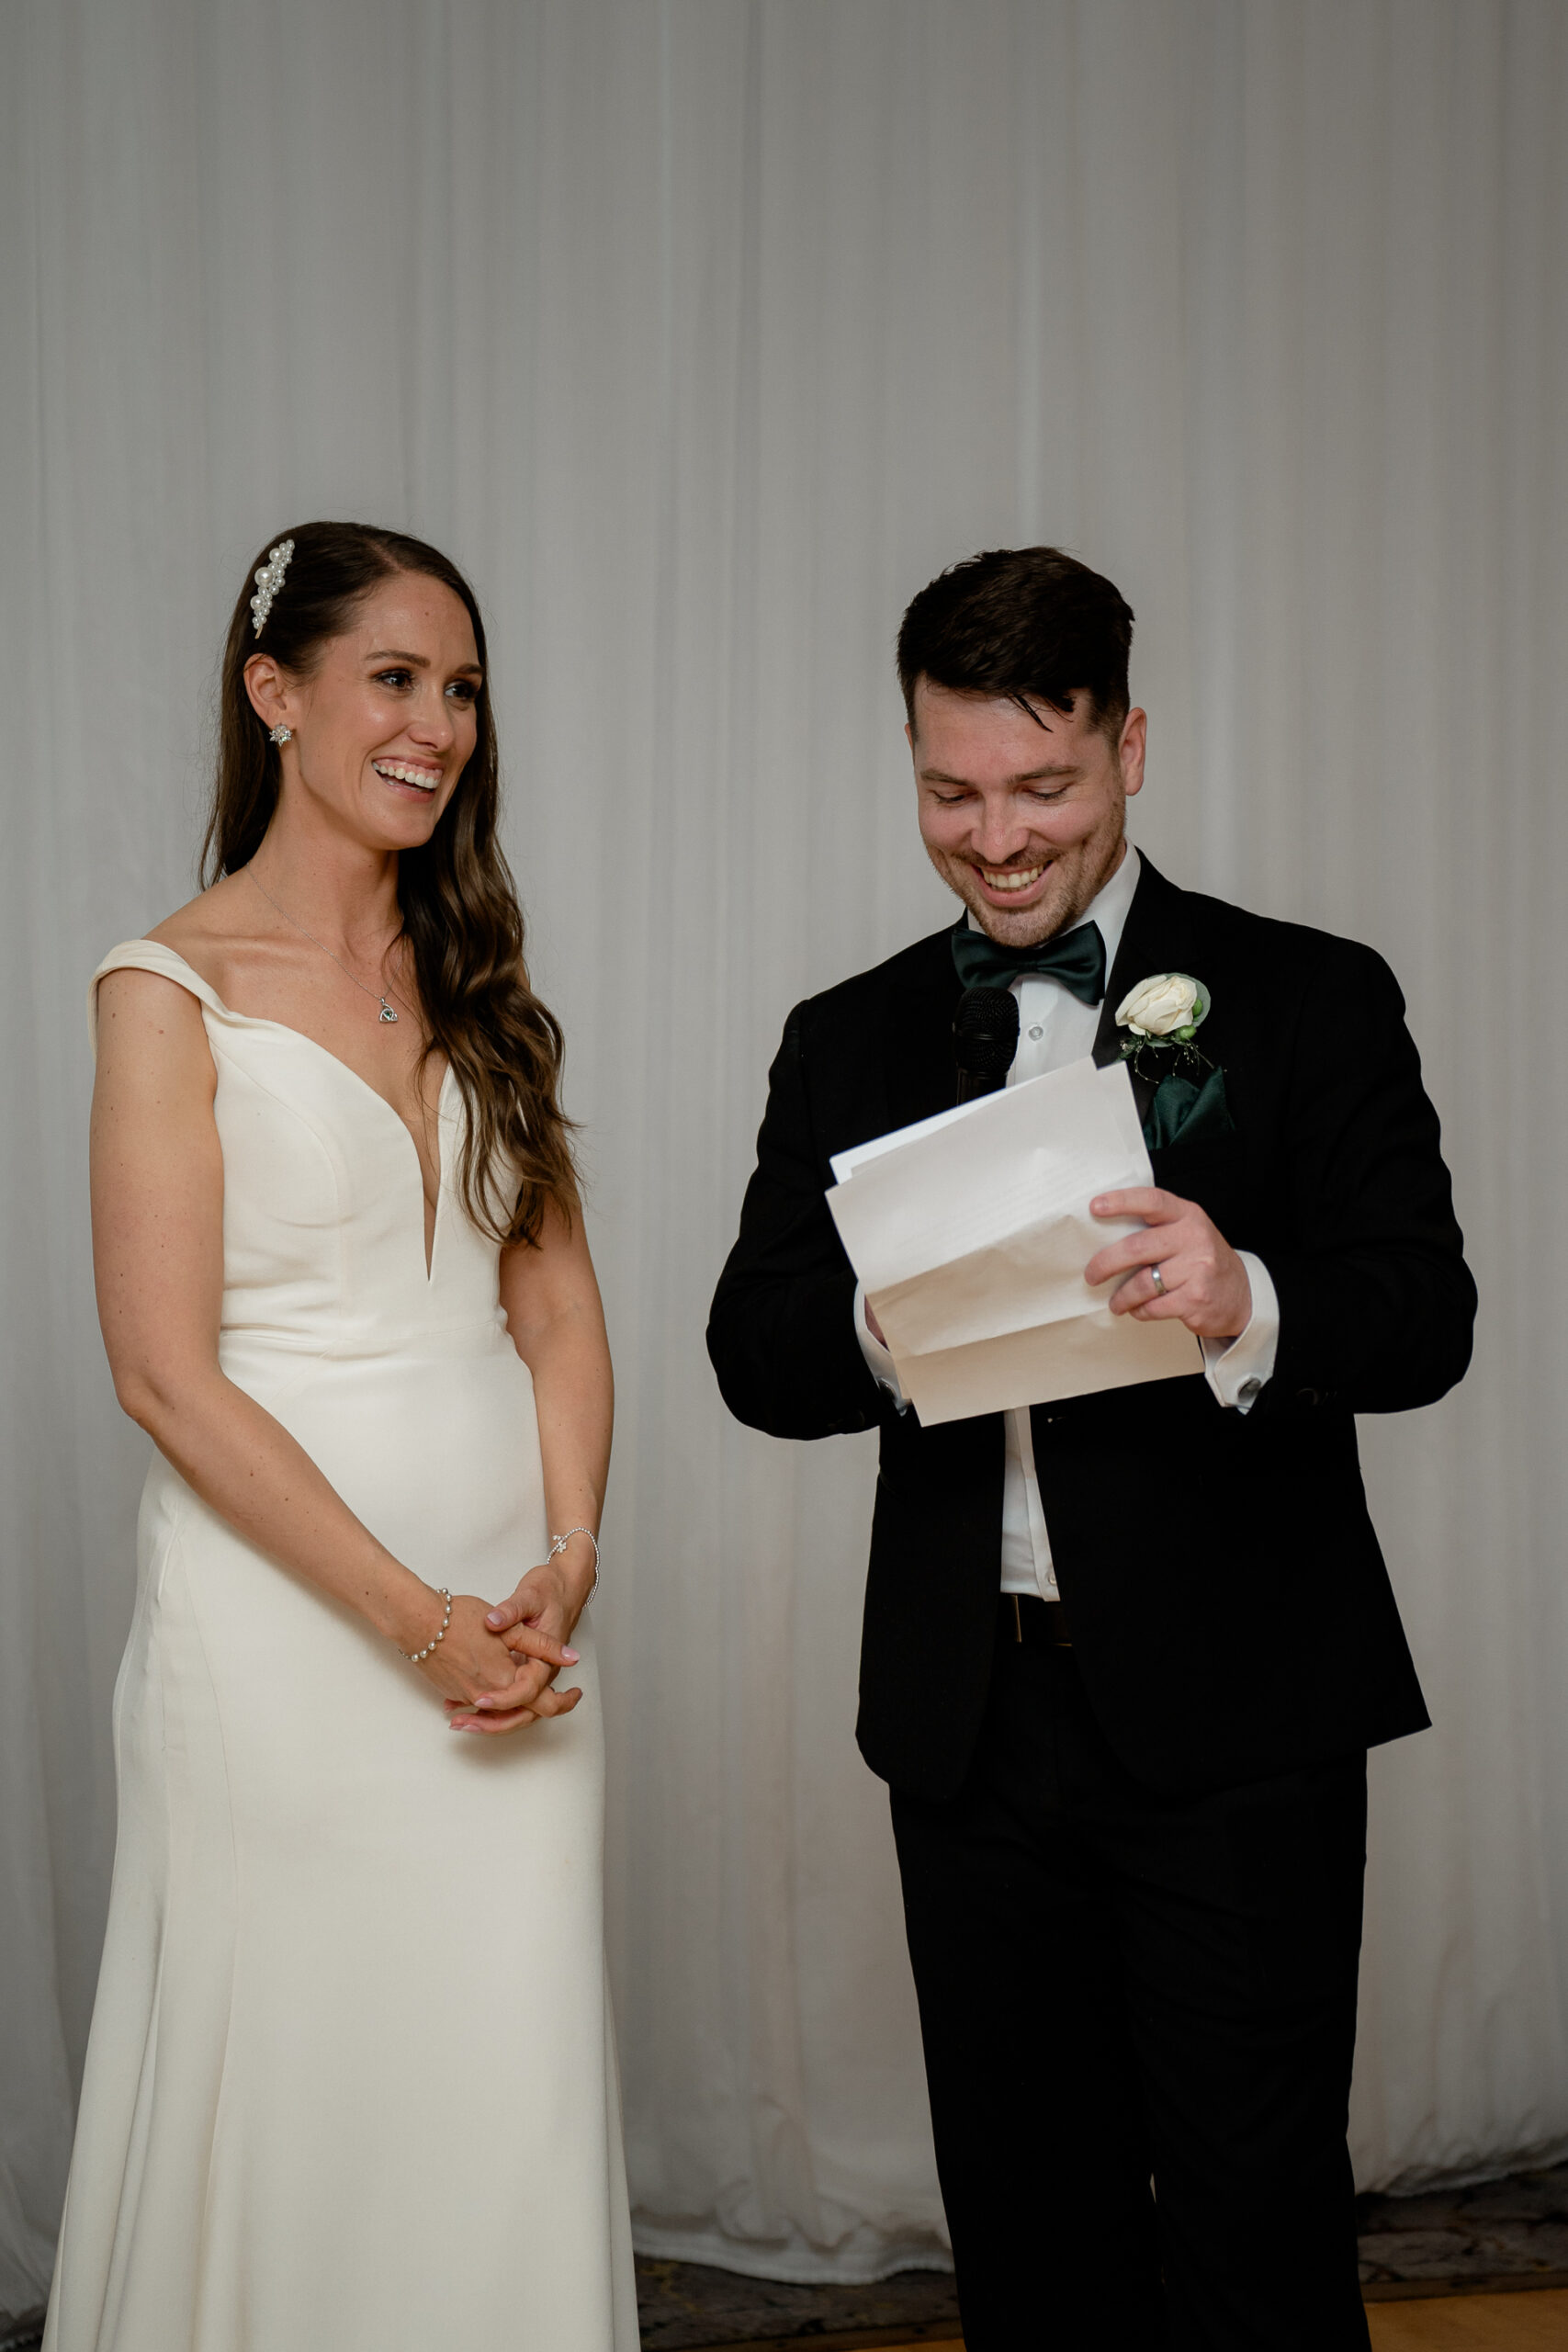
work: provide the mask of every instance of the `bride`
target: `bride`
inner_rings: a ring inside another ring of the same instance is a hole
[[[206,853],[213,886],[147,936],[114,948],[94,978],[93,1237],[100,1318],[118,1399],[156,1444],[140,1510],[138,1603],[115,1699],[120,1824],[110,1911],[46,2345],[61,2352],[418,2352],[465,2341],[561,2352],[634,2352],[637,2333],[602,1928],[603,1743],[589,1620],[611,1430],[611,1367],[558,1091],[561,1033],[527,982],[520,911],[497,840],[498,765],[479,611],[462,575],[435,549],[389,531],[316,522],[272,545],[235,608],[223,664],[220,753]]]

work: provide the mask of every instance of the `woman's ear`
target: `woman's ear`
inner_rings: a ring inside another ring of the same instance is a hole
[[[271,656],[259,652],[250,657],[243,669],[243,680],[251,704],[268,731],[280,723],[290,723],[295,714],[291,708],[292,699],[285,674]]]

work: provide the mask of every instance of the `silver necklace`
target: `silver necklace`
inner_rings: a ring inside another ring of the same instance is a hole
[[[396,1023],[400,1016],[385,994],[380,994],[359,980],[325,944],[295,921],[271,896],[254,875],[253,866],[247,865],[245,871],[268,904],[293,928],[328,956],[357,989],[379,1003],[378,1021],[384,1024]]]

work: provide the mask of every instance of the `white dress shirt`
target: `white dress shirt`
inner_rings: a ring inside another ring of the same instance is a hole
[[[1033,1456],[1029,1409],[1021,1407],[1007,1412],[1000,1590],[1055,1600],[1059,1597]],[[1006,1082],[1010,1085],[1045,1074],[1092,1054],[1100,1006],[1084,1004],[1050,975],[1029,974],[1011,984],[1020,1010],[1020,1044]],[[1234,1340],[1204,1340],[1201,1343],[1208,1383],[1222,1406],[1246,1412],[1272,1373],[1279,1334],[1279,1301],[1268,1271],[1253,1252],[1240,1251],[1251,1287],[1252,1313],[1246,1330]],[[1098,923],[1104,942],[1107,975],[1112,968],[1141,869],[1137,853],[1130,845],[1121,865],[1080,920]],[[854,1309],[858,1337],[868,1364],[881,1384],[907,1408],[890,1352],[872,1335],[866,1319],[863,1286],[857,1284]]]

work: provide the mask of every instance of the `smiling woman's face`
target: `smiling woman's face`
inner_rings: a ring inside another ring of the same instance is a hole
[[[246,680],[254,705],[268,728],[281,719],[293,735],[282,752],[284,793],[303,793],[317,815],[367,846],[389,852],[418,847],[429,840],[476,745],[481,676],[471,622],[462,600],[444,583],[423,575],[398,572],[361,602],[346,632],[328,641],[309,677],[294,679],[257,653],[247,665]]]

